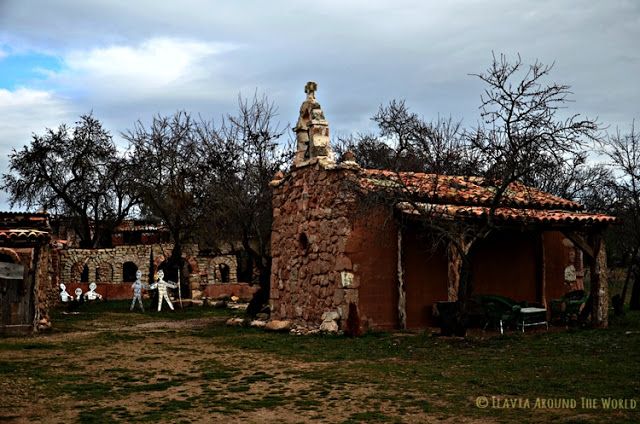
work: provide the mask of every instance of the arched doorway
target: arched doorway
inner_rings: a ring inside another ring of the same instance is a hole
[[[82,269],[80,280],[81,283],[88,283],[89,281],[89,268],[87,264],[85,264]]]
[[[128,261],[130,262],[126,262],[123,264],[122,275],[122,281],[125,282],[134,282],[136,279],[136,272],[138,271],[138,267],[134,262]]]
[[[223,283],[229,283],[230,281],[230,269],[228,265],[224,263],[218,264],[220,276],[220,281]]]

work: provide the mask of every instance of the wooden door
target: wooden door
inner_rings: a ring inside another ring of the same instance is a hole
[[[28,284],[29,278],[25,278],[24,266],[9,262],[0,262],[0,332],[9,333],[30,331],[33,325],[34,314],[33,299],[33,284]]]

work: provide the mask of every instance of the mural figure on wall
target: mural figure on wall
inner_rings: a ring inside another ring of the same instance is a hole
[[[144,308],[142,300],[142,290],[143,288],[147,289],[149,287],[141,281],[142,273],[139,269],[136,273],[136,280],[131,286],[133,290],[134,294],[131,305],[130,311],[133,311],[135,306],[136,300],[137,300],[142,311],[144,313]]]
[[[157,310],[161,312],[162,302],[164,298],[171,310],[175,310],[169,298],[167,291],[167,288],[177,288],[176,284],[164,280],[164,270],[159,270],[157,274],[158,280],[149,287],[152,289],[158,289],[158,306]]]
[[[61,283],[60,286],[60,297],[62,302],[65,303],[72,301],[74,300],[73,296],[69,294],[66,290],[66,288],[65,284]]]
[[[93,301],[97,299],[103,300],[102,299],[102,295],[101,295],[95,291],[97,287],[96,283],[91,283],[89,286],[89,291],[87,291],[84,295],[85,300]]]

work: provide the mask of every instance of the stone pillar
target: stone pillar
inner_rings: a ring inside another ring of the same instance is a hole
[[[606,259],[606,250],[603,238],[599,233],[595,238],[593,248],[593,257],[591,263],[591,286],[592,308],[592,323],[594,327],[605,328],[608,326],[608,308],[609,304],[608,291],[608,275]]]

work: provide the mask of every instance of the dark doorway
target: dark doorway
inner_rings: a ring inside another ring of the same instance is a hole
[[[132,282],[136,280],[136,273],[138,270],[138,268],[136,264],[132,262],[125,262],[123,265],[122,275],[123,277],[123,282]]]
[[[80,281],[82,283],[87,283],[89,280],[89,269],[88,265],[85,264],[82,271]]]
[[[228,265],[224,264],[220,264],[219,267],[220,276],[222,284],[223,283],[229,283],[230,279],[230,270]]]

